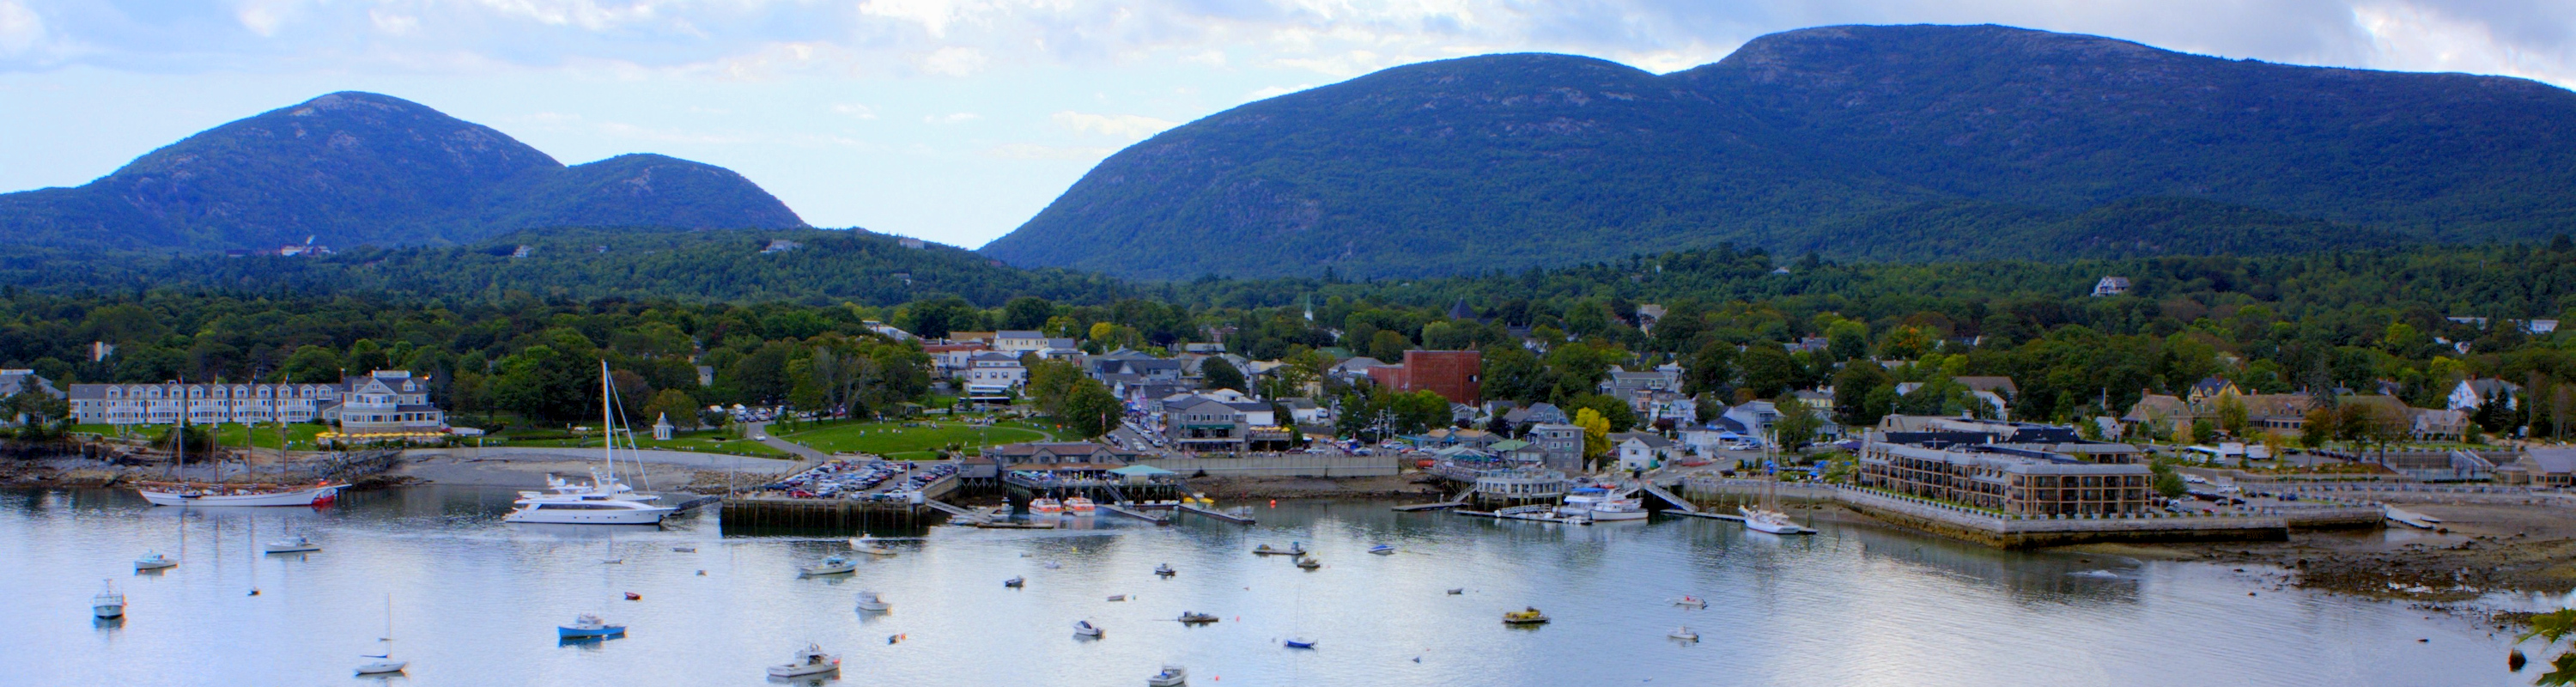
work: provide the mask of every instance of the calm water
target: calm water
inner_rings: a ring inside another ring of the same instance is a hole
[[[684,518],[663,529],[535,528],[500,524],[510,491],[429,487],[347,495],[335,509],[155,510],[129,494],[99,491],[0,491],[0,685],[332,685],[371,682],[349,674],[382,630],[385,594],[392,593],[397,656],[414,661],[403,685],[752,685],[810,639],[844,655],[843,685],[1137,685],[1165,661],[1188,666],[1195,685],[2324,685],[2528,685],[2503,667],[2507,641],[2465,621],[2387,604],[2281,590],[2225,568],[2058,553],[2007,554],[1869,525],[1827,525],[1822,536],[1781,539],[1702,519],[1573,527],[1391,512],[1379,503],[1314,504],[1261,509],[1256,528],[1189,520],[1167,529],[1103,518],[1092,531],[932,530],[843,580],[797,579],[795,567],[847,548],[835,538],[721,538],[712,515]],[[561,647],[552,628],[585,611],[632,626],[627,639]],[[95,625],[87,607],[102,578],[113,578],[132,604],[121,626]],[[1311,573],[1246,552],[1256,543],[1305,541],[1326,566]],[[256,556],[251,541],[307,532],[326,549],[310,556]],[[177,549],[185,532],[184,564],[164,574],[133,574],[129,562],[149,548]],[[1505,629],[1500,612],[1536,604],[1556,620],[1536,630]],[[895,610],[867,616],[852,609],[861,589],[880,590]],[[1185,609],[1219,613],[1225,622],[1193,629],[1168,620]],[[1075,640],[1069,624],[1086,618],[1106,629],[1103,640]],[[1297,633],[1320,641],[1316,651],[1285,650],[1276,640]],[[1703,634],[1695,646],[1664,638],[1681,623]],[[1683,593],[1710,599],[1704,612],[1666,604]],[[1362,553],[1377,541],[1402,548],[1390,557]],[[1181,571],[1169,581],[1150,574],[1165,561]],[[1025,591],[999,585],[1014,574],[1028,577]]]

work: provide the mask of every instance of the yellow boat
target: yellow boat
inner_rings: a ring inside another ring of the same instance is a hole
[[[1521,611],[1511,611],[1503,614],[1503,623],[1518,625],[1547,623],[1550,619],[1536,608],[1528,607]]]

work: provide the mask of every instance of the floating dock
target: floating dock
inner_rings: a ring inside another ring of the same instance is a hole
[[[1589,517],[1568,517],[1555,514],[1553,505],[1530,505],[1505,508],[1494,511],[1457,510],[1453,512],[1462,515],[1509,520],[1515,520],[1570,524],[1590,525],[1594,523]]]
[[[1234,523],[1248,525],[1255,524],[1255,520],[1251,517],[1218,511],[1185,503],[1177,505],[1178,510]]]
[[[1159,525],[1167,525],[1171,524],[1168,517],[1131,508],[1123,504],[1100,504],[1096,506],[1101,510],[1149,521]]]

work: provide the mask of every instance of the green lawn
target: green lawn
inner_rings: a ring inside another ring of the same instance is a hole
[[[224,447],[239,448],[247,445],[257,448],[275,450],[278,446],[278,435],[276,426],[263,424],[253,427],[228,423],[217,426],[217,442]],[[285,428],[290,450],[315,450],[314,437],[331,428],[309,423],[291,423]],[[71,431],[110,437],[120,436],[118,426],[105,424],[80,424],[73,427]],[[158,439],[169,430],[169,426],[127,426],[125,435]]]
[[[968,448],[1053,439],[1052,433],[1018,423],[1003,423],[988,427],[952,420],[920,420],[915,427],[904,427],[901,422],[871,422],[839,424],[779,436],[784,439],[827,452],[856,452],[877,454],[893,459],[927,459],[936,457],[937,450],[954,443]]]
[[[727,454],[769,458],[788,458],[787,453],[758,442],[745,439],[727,439],[715,430],[693,432],[677,432],[672,440],[663,441],[640,437],[636,443],[643,449]],[[505,436],[484,440],[484,446],[510,446],[564,448],[598,448],[598,439],[515,439]]]

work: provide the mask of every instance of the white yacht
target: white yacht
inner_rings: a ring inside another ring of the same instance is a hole
[[[768,666],[766,671],[769,676],[777,678],[789,678],[835,672],[840,669],[840,658],[823,650],[815,643],[809,643],[808,647],[796,653],[793,659],[788,663]]]
[[[617,480],[615,456],[620,431],[612,403],[616,398],[605,360],[601,362],[603,462],[608,474],[593,469],[590,484],[578,485],[549,477],[549,492],[522,491],[515,504],[519,507],[504,516],[503,521],[514,523],[589,524],[618,525],[658,524],[676,508],[653,504],[657,496],[638,494]]]
[[[1086,621],[1077,621],[1074,625],[1074,631],[1077,636],[1097,638],[1102,636],[1102,630],[1098,627]]]
[[[1602,500],[1591,507],[1590,516],[1595,522],[1606,521],[1646,520],[1649,516],[1649,512],[1638,499],[1612,498]]]
[[[106,582],[105,587],[102,592],[94,596],[92,604],[95,617],[103,619],[121,618],[125,612],[126,602],[124,595],[114,590],[112,580]]]
[[[154,483],[138,487],[139,494],[155,506],[312,506],[331,502],[346,484],[328,483],[299,487],[205,485],[178,483]]]
[[[1596,522],[1603,521],[1642,520],[1648,517],[1649,513],[1638,499],[1619,498],[1606,489],[1598,487],[1576,488],[1566,495],[1556,510],[1559,515],[1569,517],[1582,516]]]
[[[1682,626],[1669,633],[1667,637],[1686,642],[1697,642],[1700,638],[1697,632],[1691,630],[1686,626]]]
[[[863,533],[848,540],[849,544],[854,551],[870,555],[881,556],[895,556],[897,551],[883,546],[870,534]]]
[[[381,654],[361,655],[365,658],[376,659],[355,667],[356,675],[377,675],[403,672],[407,667],[408,661],[391,658],[392,629],[390,594],[386,601],[386,633],[380,640],[384,645],[384,650]]]
[[[1748,529],[1773,534],[1791,535],[1800,534],[1810,534],[1814,531],[1797,524],[1784,513],[1775,510],[1738,507]]]

